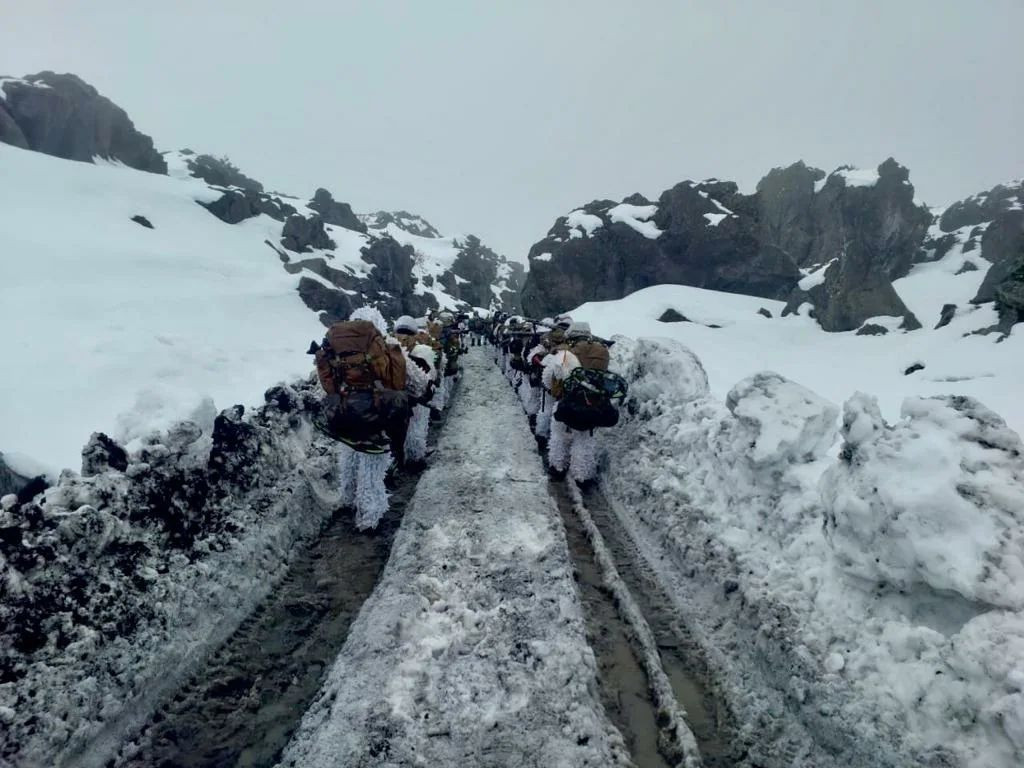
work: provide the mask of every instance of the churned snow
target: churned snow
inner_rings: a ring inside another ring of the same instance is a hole
[[[219,408],[237,402],[258,402],[269,384],[309,372],[308,341],[319,332],[317,322],[295,293],[298,277],[285,273],[276,254],[262,242],[280,238],[280,223],[262,215],[229,227],[196,203],[217,199],[220,193],[199,180],[174,178],[122,168],[76,163],[0,144],[0,167],[5,180],[0,187],[0,281],[6,292],[0,307],[0,323],[6,329],[3,353],[6,371],[0,386],[0,450],[28,456],[56,471],[80,466],[80,450],[93,430],[104,430],[123,440],[137,439],[207,407],[210,397]],[[143,215],[156,227],[149,230],[130,220],[134,215]]]
[[[648,205],[644,206],[622,203],[611,208],[608,212],[611,221],[624,223],[645,237],[656,240],[663,232],[649,219],[657,213],[657,205]]]
[[[772,750],[793,756],[785,766],[858,766],[948,765],[969,768],[1016,768],[1024,759],[1024,488],[1024,444],[1000,417],[970,396],[913,396],[914,384],[905,378],[903,408],[885,419],[873,396],[850,391],[831,403],[803,379],[757,369],[786,367],[791,351],[748,326],[762,350],[735,344],[741,321],[721,331],[674,323],[674,339],[616,337],[611,364],[631,385],[618,429],[598,431],[608,459],[604,490],[682,612],[693,620],[689,629],[708,655],[739,720],[758,720],[778,734]],[[872,384],[858,368],[879,372],[868,351],[830,337],[838,352],[807,347],[799,319],[786,329],[793,346],[851,386]],[[574,312],[597,326],[612,308]],[[715,384],[726,368],[722,358],[748,358],[729,367],[731,384]],[[828,757],[807,751],[812,743],[828,745]],[[1003,378],[999,386],[1015,394],[1018,379]],[[1006,343],[989,347],[1013,360]],[[936,333],[955,353],[954,338]],[[876,385],[891,386],[891,377],[879,375]],[[673,306],[691,311],[676,293]],[[716,367],[706,372],[701,357]]]

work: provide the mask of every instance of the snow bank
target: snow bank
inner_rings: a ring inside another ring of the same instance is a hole
[[[754,746],[751,754],[767,766],[901,766],[911,764],[1009,768],[1024,761],[1024,643],[1022,639],[1024,467],[1020,438],[990,411],[971,398],[908,398],[899,424],[886,425],[874,400],[859,394],[846,405],[839,456],[835,453],[837,406],[776,372],[748,374],[721,399],[698,357],[675,341],[617,338],[611,364],[631,386],[619,427],[598,433],[608,459],[603,485],[607,497],[686,617],[739,721],[776,734],[770,750]]]
[[[0,144],[0,253],[0,282],[4,287],[0,326],[18,331],[5,333],[2,352],[5,374],[0,382],[0,450],[27,455],[48,466],[53,477],[64,467],[79,467],[79,450],[94,429],[103,430],[126,442],[194,416],[206,403],[258,402],[268,384],[305,375],[311,366],[304,350],[320,326],[296,294],[298,278],[283,271],[278,256],[263,243],[280,238],[281,224],[263,215],[229,227],[196,203],[217,199],[221,194],[195,179],[178,179],[124,168],[76,163]],[[149,230],[130,220],[135,215],[145,216],[155,227]]]
[[[107,438],[95,435],[86,448],[88,477],[67,472],[35,502],[0,511],[0,710],[6,713],[0,733],[0,763],[22,765],[104,766],[125,740],[238,624],[283,575],[290,557],[302,540],[315,535],[337,505],[334,446],[310,427],[309,415],[319,402],[316,385],[307,381],[296,388],[281,386],[266,391],[266,405],[251,413],[237,406],[218,415],[211,435],[189,421],[151,439],[137,452],[126,454]]]
[[[998,416],[971,398],[908,398],[903,407],[903,420],[892,426],[885,424],[874,399],[860,393],[845,404],[842,460],[827,472],[822,483],[831,540],[842,565],[863,578],[895,584],[906,590],[922,583],[940,592],[955,592],[969,600],[991,606],[1024,609],[1024,445]]]
[[[722,401],[735,383],[767,368],[804,385],[832,403],[843,403],[859,390],[876,395],[884,418],[896,422],[906,396],[966,395],[975,398],[1003,417],[1018,434],[1024,434],[1024,399],[1017,394],[1024,377],[1024,332],[1016,332],[998,344],[995,336],[970,335],[972,331],[997,323],[992,305],[970,305],[989,264],[972,252],[962,253],[961,246],[951,249],[941,261],[915,265],[908,276],[893,284],[926,328],[912,332],[891,332],[884,336],[857,336],[855,332],[825,333],[806,312],[781,318],[783,303],[760,298],[674,285],[651,286],[616,301],[590,302],[568,312],[576,319],[590,323],[595,334],[609,338],[618,333],[634,337],[665,337],[677,340],[700,357],[713,394]],[[951,322],[942,328],[933,329],[946,302],[959,305]],[[657,320],[670,307],[694,322],[664,323]],[[965,261],[973,258],[983,269],[958,274]],[[917,360],[926,368],[909,377],[903,372]],[[773,318],[758,314],[764,308]]]

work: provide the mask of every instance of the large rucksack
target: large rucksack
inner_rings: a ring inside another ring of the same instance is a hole
[[[608,371],[610,359],[609,348],[607,344],[598,339],[591,337],[587,337],[569,341],[569,348],[577,358],[583,368],[602,371]]]
[[[374,453],[387,451],[391,447],[400,451],[403,446],[395,444],[403,435],[411,413],[411,404],[404,390],[406,383],[406,362],[400,346],[390,345],[371,322],[362,319],[337,323],[329,328],[323,342],[315,351],[318,376],[327,395],[316,423],[323,432],[359,451]]]
[[[622,377],[615,373],[581,366],[572,370],[563,383],[562,396],[553,417],[573,430],[585,431],[603,427],[611,427],[617,425],[619,413],[612,401],[624,399],[628,390],[628,386]]]
[[[340,393],[344,390],[366,390],[376,388],[399,390],[405,389],[405,360],[400,348],[388,345],[385,339],[372,323],[366,320],[352,320],[336,323],[330,327],[316,355],[317,370],[322,385],[328,394]]]

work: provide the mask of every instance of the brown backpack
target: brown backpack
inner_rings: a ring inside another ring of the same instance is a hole
[[[610,358],[608,346],[593,338],[583,338],[578,340],[570,341],[569,348],[579,360],[581,367],[594,370],[607,371],[609,366]]]
[[[322,385],[328,394],[339,393],[342,388],[362,390],[374,388],[378,382],[385,389],[404,390],[406,376],[405,359],[399,346],[387,344],[385,339],[371,322],[366,320],[350,320],[334,324],[328,330],[323,344],[316,354],[317,371]]]

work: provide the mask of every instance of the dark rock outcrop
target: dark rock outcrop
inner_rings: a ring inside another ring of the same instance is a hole
[[[2,452],[0,454],[0,498],[9,494],[16,494],[27,485],[30,479],[19,474],[9,467],[4,460]]]
[[[686,322],[690,322],[688,318],[673,308],[669,308],[662,313],[657,319],[660,322],[667,323]]]
[[[849,174],[843,168],[830,175],[801,163],[773,170],[759,183],[755,195],[741,195],[734,183],[714,180],[681,183],[661,195],[651,221],[658,229],[642,231],[625,220],[613,201],[599,200],[557,220],[545,238],[530,248],[531,270],[523,290],[523,310],[539,316],[569,309],[587,301],[616,299],[650,285],[670,283],[789,301],[788,313],[805,300],[815,305],[814,315],[826,330],[853,330],[874,315],[903,316],[905,328],[920,327],[890,283],[908,272],[932,219],[927,210],[915,204],[907,170],[890,159],[879,165],[876,181],[871,173]],[[823,282],[805,292],[796,287],[802,276],[797,268],[822,265],[834,261]],[[622,202],[635,206],[651,205],[637,194]]]
[[[124,472],[128,466],[128,456],[126,451],[112,439],[103,433],[96,432],[92,434],[88,443],[82,449],[82,476],[87,477],[96,475],[111,470]]]
[[[227,187],[236,187],[246,191],[257,194],[263,193],[264,188],[261,183],[247,176],[226,157],[217,158],[207,154],[196,154],[191,150],[185,149],[180,152],[187,157],[186,163],[190,173],[194,177],[201,179],[212,186]]]
[[[346,228],[363,233],[367,233],[367,227],[353,212],[351,206],[347,203],[336,201],[328,190],[319,187],[307,207],[317,212],[325,223]]]
[[[420,237],[431,238],[438,238],[442,237],[441,233],[431,224],[420,216],[404,211],[379,211],[375,213],[366,215],[362,219],[370,229],[379,230],[385,230],[391,223],[409,233]]]
[[[278,197],[249,191],[227,190],[215,201],[208,203],[199,203],[216,217],[229,224],[236,224],[247,219],[263,214],[282,222],[288,217],[296,214],[296,209],[289,204],[284,202]]]
[[[684,182],[663,193],[647,223],[657,228],[641,232],[608,200],[597,200],[576,211],[574,218],[588,217],[586,226],[572,226],[570,217],[560,217],[545,238],[530,248],[530,271],[523,289],[523,309],[527,314],[542,316],[569,309],[587,301],[616,299],[654,284],[673,283],[779,299],[785,298],[801,275],[790,256],[774,245],[763,247],[758,239],[757,210],[751,199],[739,194],[735,184],[713,180],[698,184]],[[644,208],[654,205],[638,194],[624,199],[624,205]]]
[[[857,330],[856,335],[861,336],[872,336],[885,335],[888,333],[888,329],[880,325],[872,323],[866,323]]]
[[[946,326],[951,322],[955,315],[957,307],[957,305],[955,304],[948,303],[943,305],[940,313],[940,317],[938,322],[934,328],[939,329]]]
[[[313,249],[326,250],[332,250],[337,246],[327,233],[323,221],[319,216],[305,217],[298,214],[288,216],[282,231],[281,245],[287,249],[299,253],[309,252]]]
[[[146,228],[150,229],[154,229],[153,224],[144,216],[140,215],[136,215],[131,217],[131,221],[132,221]]]
[[[54,73],[47,71],[18,80],[8,80],[1,85],[5,98],[0,101],[0,140],[24,148],[67,159],[90,162],[97,156],[119,161],[132,168],[157,173],[167,173],[167,167],[163,158],[155,149],[151,138],[135,129],[134,125],[123,110],[75,75]]]

